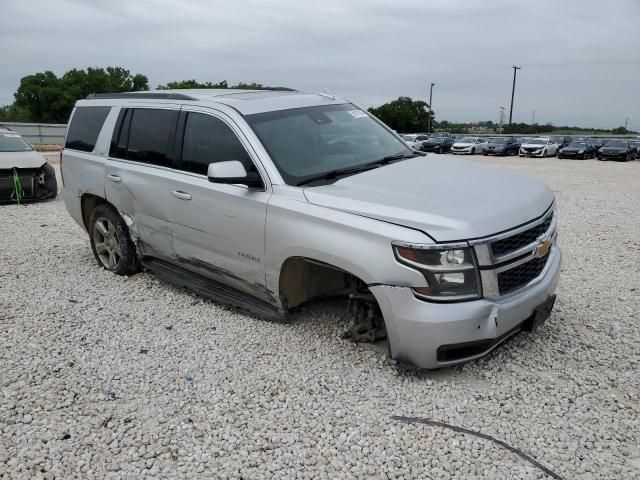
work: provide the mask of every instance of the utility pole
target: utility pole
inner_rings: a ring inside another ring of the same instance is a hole
[[[630,119],[626,118],[625,119],[625,131],[627,131],[628,120]]]
[[[516,82],[516,78],[517,70],[521,69],[521,67],[513,65],[514,72],[513,81],[512,91],[511,102],[509,120],[509,124],[513,123],[512,122],[513,105],[514,101],[515,86]]]
[[[531,125],[534,125],[535,121],[535,110],[532,111],[532,116]]]
[[[431,83],[430,85],[429,106],[429,113],[428,126],[428,130],[427,134],[432,132],[432,94],[435,83]]]
[[[502,134],[503,130],[503,126],[505,118],[505,108],[504,106],[500,106],[499,108],[500,112],[499,121],[499,133]]]

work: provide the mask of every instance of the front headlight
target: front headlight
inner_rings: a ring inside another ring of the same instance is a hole
[[[428,287],[412,288],[415,295],[426,300],[446,302],[463,301],[481,298],[481,291],[478,270],[473,250],[466,244],[434,245],[408,245],[397,243],[393,245],[396,258],[400,263],[420,271],[426,279]]]
[[[582,149],[578,151],[578,154],[583,154],[584,152],[584,150]]]

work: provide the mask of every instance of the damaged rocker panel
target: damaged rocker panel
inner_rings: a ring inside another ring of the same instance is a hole
[[[288,317],[286,311],[277,308],[267,302],[248,294],[170,263],[151,257],[144,257],[141,262],[143,266],[151,271],[159,278],[178,287],[185,288],[197,294],[211,299],[221,304],[234,307],[247,312],[256,317],[272,321],[286,321]]]

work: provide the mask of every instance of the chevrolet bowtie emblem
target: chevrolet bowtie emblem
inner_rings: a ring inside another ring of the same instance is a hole
[[[550,249],[552,244],[550,240],[547,239],[540,242],[540,243],[536,249],[536,256],[539,257],[543,257],[547,255]]]

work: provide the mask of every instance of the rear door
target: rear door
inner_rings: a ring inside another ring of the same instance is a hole
[[[105,192],[107,200],[115,206],[123,215],[130,229],[133,239],[139,243],[145,254],[167,259],[174,256],[171,227],[169,219],[172,196],[170,192],[174,189],[175,137],[180,105],[166,105],[151,107],[145,105],[122,109],[115,127],[105,171]]]
[[[262,298],[269,299],[265,287],[265,225],[268,200],[271,194],[269,182],[250,144],[236,123],[224,113],[210,109],[184,106],[177,133],[178,168],[181,172],[174,177],[175,188],[171,200],[171,214],[175,253],[182,265],[196,272],[235,287]],[[265,189],[251,189],[241,185],[230,185],[211,183],[206,174],[209,163],[236,160],[242,162],[247,172],[258,171],[265,184]]]

